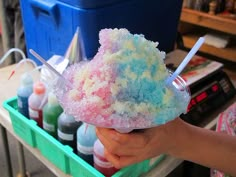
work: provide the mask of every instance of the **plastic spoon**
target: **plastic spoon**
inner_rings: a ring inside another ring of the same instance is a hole
[[[63,75],[61,74],[55,69],[44,59],[32,49],[29,49],[30,53],[34,56],[46,66],[60,78],[63,79],[63,82],[64,80],[66,84],[67,82],[71,88],[72,85],[69,81],[65,79]]]
[[[48,62],[44,59],[32,49],[29,49],[30,53],[33,55],[40,61],[47,66],[50,70],[54,72],[57,76],[65,78],[61,75],[61,74],[48,63],[46,63]]]
[[[204,43],[205,39],[204,37],[200,37],[193,47],[181,63],[175,71],[171,76],[167,78],[166,83],[168,85],[172,83],[178,75],[182,72],[185,67],[196,53],[202,45]]]

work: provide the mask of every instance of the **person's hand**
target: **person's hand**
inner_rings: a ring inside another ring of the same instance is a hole
[[[177,123],[180,120],[176,119],[176,120],[170,122],[165,125],[163,125],[139,131],[135,131],[130,133],[124,134],[118,132],[112,129],[102,128],[97,127],[96,132],[98,137],[104,146],[105,148],[105,156],[117,169],[127,166],[159,155],[163,153],[168,153],[169,149],[173,147],[174,142],[170,141],[171,134],[174,130],[170,131],[170,127]]]
[[[136,131],[126,134],[122,134],[112,129],[100,128],[96,129],[97,136],[105,147],[105,157],[118,169],[162,154],[167,154],[171,156],[193,162],[211,168],[217,169],[226,173],[232,176],[236,176],[236,167],[231,164],[236,164],[236,155],[235,151],[236,147],[236,137],[206,129],[191,125],[178,118],[163,125],[136,132]]]

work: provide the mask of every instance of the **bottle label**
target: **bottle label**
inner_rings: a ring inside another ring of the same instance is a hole
[[[93,155],[94,161],[94,163],[101,167],[106,168],[110,168],[114,167],[111,163],[107,161],[103,161],[96,156],[96,154]]]
[[[93,154],[93,146],[91,147],[84,146],[80,144],[77,142],[77,150],[83,154],[89,155]]]
[[[68,134],[63,132],[58,129],[57,131],[58,133],[58,137],[59,137],[64,140],[71,141],[75,140],[74,139],[74,135],[72,134]]]
[[[17,100],[18,110],[20,113],[28,118],[29,118],[29,112],[28,101],[27,97],[22,97],[18,96]]]
[[[17,102],[18,100],[18,106],[19,108],[23,108],[23,104],[22,100],[18,98]]]
[[[48,122],[43,121],[43,129],[48,130],[46,131],[54,132],[55,130],[55,126],[52,124],[46,123]]]
[[[29,109],[29,113],[30,117],[38,119],[36,118],[39,118],[39,112],[34,110],[30,108]]]

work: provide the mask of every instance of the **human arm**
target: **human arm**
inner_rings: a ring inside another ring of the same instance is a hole
[[[162,154],[167,154],[179,158],[194,162],[205,166],[217,169],[232,175],[236,177],[236,169],[233,164],[236,164],[236,137],[230,136],[201,128],[186,123],[179,118],[174,120],[163,125],[137,132],[132,132],[128,134],[123,134],[111,129],[97,128],[97,133],[98,137],[105,146],[105,154],[108,160],[112,162],[115,167],[120,168]]]

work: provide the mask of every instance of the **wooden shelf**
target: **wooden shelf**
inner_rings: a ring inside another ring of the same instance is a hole
[[[182,11],[180,19],[183,22],[190,23],[196,25],[205,27],[210,28],[216,30],[234,35],[236,35],[236,20],[224,18],[216,15],[211,15],[203,12],[192,10],[187,8],[183,8]]]
[[[201,52],[207,53],[214,56],[235,62],[236,62],[236,46],[233,46],[225,48],[216,48],[216,47],[205,44],[203,44],[203,45],[200,49]],[[195,44],[199,37],[199,35],[195,34],[187,34],[183,36],[184,46],[188,48],[192,48],[194,44]]]
[[[207,13],[202,12],[186,8],[182,8],[182,13],[181,13],[179,29],[183,37],[184,47],[188,48],[192,48],[195,43],[200,36],[216,31],[229,35],[232,40],[231,39],[231,44],[225,48],[217,48],[213,46],[205,44],[200,48],[201,52],[209,54],[213,56],[231,61],[236,62],[236,43],[235,39],[236,35],[236,20],[232,19],[230,19],[215,15],[211,15]],[[181,32],[181,28],[182,26],[182,30]],[[201,28],[200,30],[198,29]]]

